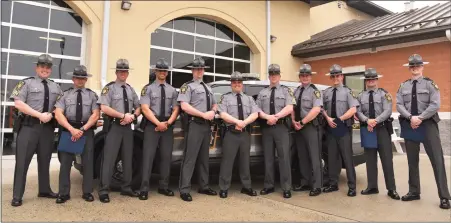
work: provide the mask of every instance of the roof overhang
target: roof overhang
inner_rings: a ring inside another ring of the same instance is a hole
[[[366,49],[374,47],[410,42],[429,39],[435,38],[442,37],[446,36],[446,30],[451,29],[451,24],[446,26],[434,27],[434,28],[419,30],[408,32],[404,32],[396,34],[368,39],[359,40],[345,43],[338,44],[334,44],[326,45],[308,49],[293,49],[291,53],[294,56],[303,58],[319,56],[335,53],[347,52],[354,50]]]
[[[348,6],[365,13],[367,14],[375,17],[387,15],[392,13],[391,11],[377,5],[369,1],[363,0],[344,0]],[[325,4],[332,2],[336,2],[335,1],[321,0],[300,0],[307,3],[312,7],[313,7]]]

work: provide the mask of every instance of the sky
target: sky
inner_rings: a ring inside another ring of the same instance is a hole
[[[372,1],[372,2],[389,10],[396,13],[397,12],[403,12],[405,8],[404,3],[408,1]],[[448,1],[414,1],[414,8],[419,8],[427,6],[431,6],[440,3],[445,3]]]

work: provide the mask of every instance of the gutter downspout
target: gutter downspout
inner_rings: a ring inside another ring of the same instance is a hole
[[[267,0],[266,3],[266,12],[267,32],[267,38],[266,53],[267,51],[266,60],[266,67],[264,71],[266,71],[266,69],[270,64],[271,62],[271,44],[270,40],[271,30],[271,17],[270,4],[270,0]],[[266,75],[267,77],[266,81],[267,80],[269,81],[268,75]],[[266,73],[268,72],[264,72]]]
[[[446,31],[446,36],[449,41],[451,41],[451,30],[449,29],[447,30]]]
[[[107,83],[107,62],[108,46],[109,34],[110,14],[110,1],[104,1],[104,13],[103,20],[102,41],[102,46],[101,67],[101,85],[100,89],[102,89]]]

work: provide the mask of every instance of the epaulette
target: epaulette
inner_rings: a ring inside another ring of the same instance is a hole
[[[34,79],[34,77],[29,77],[22,79],[23,81],[31,79]]]
[[[325,89],[326,90],[327,90],[333,87],[331,86]]]
[[[107,87],[115,83],[115,81],[112,81],[110,82],[103,87],[101,94],[102,96],[106,95],[109,91],[109,87]]]
[[[231,92],[227,92],[223,94],[222,95],[232,94],[231,93],[233,92],[229,91]]]
[[[54,82],[54,80],[50,79],[46,79],[52,82]]]
[[[69,91],[73,89],[73,87],[71,87],[67,89],[62,92],[66,92]]]
[[[115,83],[115,81],[112,81],[107,84],[104,86],[108,86],[111,85]]]
[[[98,99],[98,95],[92,90],[90,88],[86,88],[87,90],[91,92],[95,95],[96,99]]]
[[[310,84],[310,85],[313,89],[318,90],[318,89],[314,84]]]
[[[194,80],[190,80],[190,81],[184,83],[180,88],[180,92],[181,94],[185,94],[186,91],[188,87],[188,84],[192,83],[193,81],[194,83]]]
[[[384,90],[386,89],[380,88],[379,89],[386,93],[388,93],[388,91]]]
[[[433,82],[433,80],[427,77],[423,77],[423,79]]]
[[[223,94],[222,94],[218,103],[219,104],[221,104],[223,99],[225,95],[230,94],[233,92],[228,92]]]
[[[439,90],[438,85],[431,79],[427,77],[423,77],[423,79],[424,79],[431,82],[431,83],[436,90]]]

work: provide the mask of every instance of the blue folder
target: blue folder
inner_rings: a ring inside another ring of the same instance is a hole
[[[82,154],[83,152],[86,141],[86,137],[84,136],[80,137],[75,143],[71,139],[72,135],[68,132],[66,131],[62,131],[61,133],[59,142],[58,147],[58,151],[60,151],[75,154]]]
[[[336,128],[331,128],[329,125],[328,128],[330,133],[336,137],[339,138],[343,137],[343,136],[349,132],[349,129],[344,122],[339,119],[340,118],[335,118],[334,121],[336,124],[337,125]]]
[[[412,129],[412,128],[409,121],[403,121],[405,120],[401,121],[400,122],[401,128],[401,132],[400,137],[405,139],[406,140],[410,140],[416,142],[423,142],[425,137],[426,131],[425,127],[422,123],[417,129]]]
[[[368,130],[368,126],[366,125],[361,125],[360,128],[361,142],[361,146],[366,149],[376,149],[378,148],[378,144],[377,137],[376,129],[373,129],[373,132],[369,132]]]

